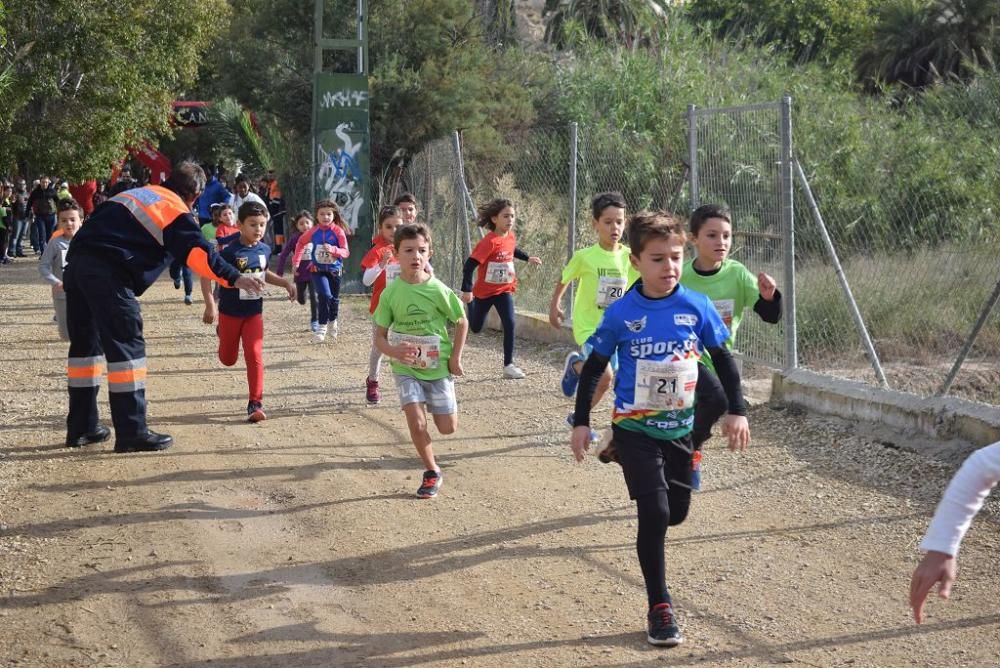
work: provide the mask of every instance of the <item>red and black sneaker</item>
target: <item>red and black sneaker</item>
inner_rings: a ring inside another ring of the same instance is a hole
[[[650,609],[647,618],[648,626],[647,641],[654,646],[674,647],[682,643],[683,639],[670,603],[661,603]]]
[[[421,485],[416,492],[416,496],[421,499],[432,498],[438,494],[442,481],[442,476],[440,471],[429,470],[424,472]]]
[[[252,401],[248,403],[247,411],[248,417],[248,421],[252,423],[256,423],[266,419],[266,415],[263,409],[262,402]]]
[[[374,405],[379,404],[380,400],[379,382],[370,378],[366,378],[366,399],[369,405]]]

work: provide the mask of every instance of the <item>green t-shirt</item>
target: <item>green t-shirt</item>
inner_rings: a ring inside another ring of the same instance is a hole
[[[573,307],[572,324],[574,338],[580,346],[596,331],[603,317],[605,309],[625,292],[639,277],[638,272],[633,268],[629,259],[630,249],[620,244],[617,251],[605,251],[598,243],[574,253],[562,273],[561,284],[567,284],[574,280],[578,281]]]
[[[390,342],[396,344],[394,337],[399,335],[419,338],[410,340],[421,347],[421,355],[418,361],[424,368],[408,366],[392,359],[391,366],[394,373],[411,376],[421,380],[436,380],[450,376],[448,364],[452,351],[452,344],[447,328],[448,322],[456,322],[466,317],[463,305],[456,294],[437,278],[432,277],[423,283],[412,284],[400,279],[393,281],[382,293],[373,317],[375,324],[388,329]]]
[[[201,226],[201,232],[204,238],[211,243],[215,243],[216,239],[216,227],[213,223],[208,223]]]
[[[747,268],[738,261],[726,259],[718,270],[710,275],[699,274],[693,267],[693,260],[687,260],[682,271],[681,284],[690,289],[705,295],[710,299],[730,332],[730,338],[724,343],[728,349],[732,349],[736,333],[746,308],[752,308],[760,297],[757,279]],[[705,354],[702,359],[708,367],[714,369],[709,355]]]

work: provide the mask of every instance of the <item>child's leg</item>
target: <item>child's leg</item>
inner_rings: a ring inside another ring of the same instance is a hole
[[[185,296],[191,297],[193,290],[193,278],[191,269],[186,265],[181,266],[181,274],[183,281]]]
[[[67,322],[67,301],[64,295],[53,300],[60,339],[66,342],[70,340]]]
[[[341,279],[342,274],[339,271],[328,274],[330,286],[329,309],[329,322],[337,321],[339,314]]]
[[[330,289],[329,276],[326,272],[314,272],[311,277],[311,281],[317,297],[317,319],[320,325],[326,325],[330,319],[330,301],[332,297]]]
[[[474,298],[468,305],[467,309],[468,311],[469,325],[470,329],[473,333],[477,333],[481,332],[485,324],[486,317],[490,309],[493,305],[493,298],[488,298],[484,299]]]
[[[168,271],[170,277],[176,284],[180,277],[181,264],[178,260],[174,259],[169,266]]]
[[[233,366],[238,359],[242,325],[243,319],[219,313],[218,318],[218,327],[219,345],[218,356],[220,361],[226,366]]]
[[[636,499],[638,525],[636,539],[636,550],[646,589],[649,608],[662,603],[671,603],[671,598],[666,584],[665,561],[665,539],[670,520],[670,509],[666,490],[660,489],[643,495]]]
[[[503,349],[504,359],[503,364],[506,366],[513,363],[513,358],[515,339],[515,318],[513,294],[508,292],[497,295],[494,299],[494,303],[502,325],[503,333]]]
[[[243,319],[241,335],[244,357],[246,363],[249,392],[249,401],[258,402],[262,401],[264,381],[264,366],[262,356],[263,335],[264,331],[262,314],[258,314]]]
[[[717,376],[703,364],[698,364],[698,378],[695,391],[695,409],[692,439],[694,449],[700,450],[703,444],[711,435],[712,427],[728,411],[728,400]]]
[[[300,305],[305,305],[306,301],[306,292],[308,283],[305,282],[295,281],[296,288],[296,292],[297,300]]]
[[[425,382],[425,391],[427,406],[432,414],[438,433],[445,435],[452,434],[457,430],[458,422],[458,409],[454,386],[454,381],[450,376],[438,380]]]
[[[411,439],[422,461],[425,470],[439,470],[435,461],[430,435],[428,431],[424,403],[412,402],[403,406],[403,411],[406,417]]]
[[[313,286],[310,282],[308,285],[308,295],[310,306],[311,322],[318,322],[318,307],[316,293]]]
[[[368,378],[377,382],[379,380],[381,363],[382,361],[382,354],[377,348],[374,343],[374,339],[375,333],[373,328],[373,342],[371,348],[369,359],[369,363]]]

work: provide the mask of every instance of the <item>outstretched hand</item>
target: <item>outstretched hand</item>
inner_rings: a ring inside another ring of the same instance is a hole
[[[940,583],[938,590],[938,596],[943,599],[949,599],[952,585],[957,577],[957,560],[953,557],[944,553],[935,551],[928,551],[912,574],[910,588],[910,605],[912,609],[915,622],[919,625],[923,620],[924,604],[929,593],[935,584]]]

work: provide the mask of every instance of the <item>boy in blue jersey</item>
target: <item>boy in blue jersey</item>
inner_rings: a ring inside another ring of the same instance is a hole
[[[607,307],[601,324],[589,340],[594,350],[583,366],[576,401],[571,446],[577,461],[582,461],[590,442],[590,415],[592,395],[612,356],[617,352],[620,366],[615,379],[612,439],[604,453],[621,463],[629,495],[636,502],[638,518],[637,552],[648,596],[647,641],[655,646],[674,646],[683,641],[666,584],[664,546],[667,527],[683,523],[691,503],[692,447],[691,439],[699,357],[709,351],[730,405],[723,426],[731,450],[744,450],[750,439],[737,366],[724,344],[730,334],[709,299],[680,285],[686,236],[682,220],[664,212],[640,212],[629,219],[627,234],[631,247],[630,261],[642,277],[626,294]]]
[[[238,359],[241,341],[247,368],[249,395],[247,414],[249,422],[258,422],[266,419],[262,401],[263,396],[264,368],[262,356],[264,327],[262,315],[263,293],[225,287],[219,289],[218,312],[219,359],[225,366],[233,366]],[[238,210],[239,234],[228,237],[220,253],[221,257],[238,269],[241,274],[253,276],[269,284],[284,287],[291,301],[296,298],[295,284],[267,269],[271,254],[270,248],[262,242],[268,220],[265,206],[257,202],[246,202]],[[205,322],[211,322],[215,307],[213,295],[207,292]]]

